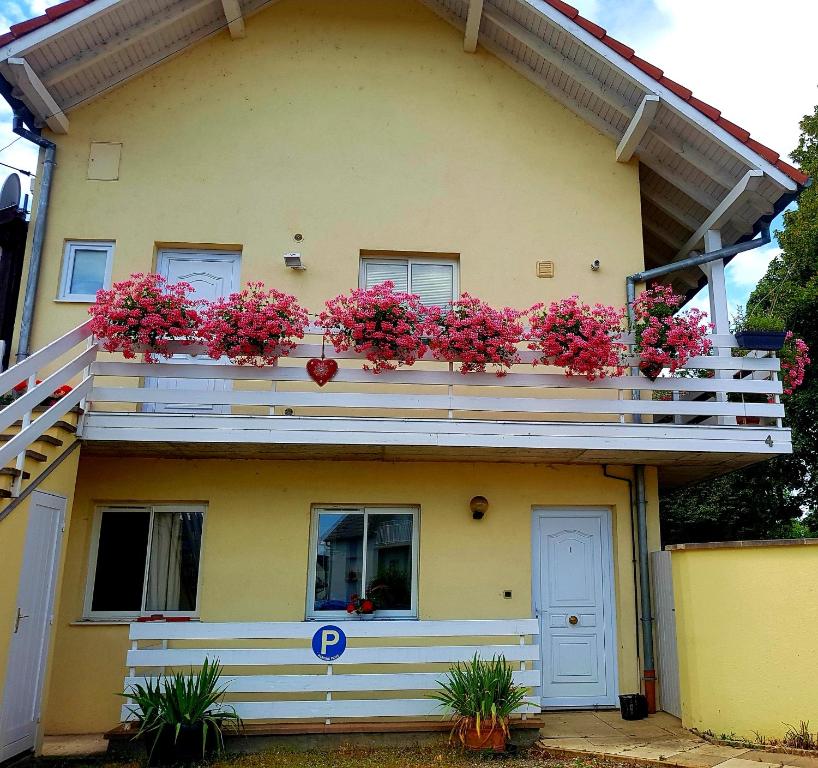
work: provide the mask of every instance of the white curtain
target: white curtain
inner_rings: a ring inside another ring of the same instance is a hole
[[[157,512],[154,517],[146,598],[145,605],[147,611],[180,610],[182,532],[182,515],[174,512]]]

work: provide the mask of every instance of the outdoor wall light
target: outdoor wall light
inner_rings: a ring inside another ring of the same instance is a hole
[[[473,519],[482,520],[489,506],[488,500],[483,496],[476,496],[471,499],[469,504]]]
[[[594,259],[591,263],[590,267],[591,271],[597,271],[599,270],[601,265],[599,259]]]
[[[285,266],[295,270],[305,270],[306,268],[303,264],[301,258],[301,254],[296,252],[292,252],[290,253],[285,253],[283,257]]]

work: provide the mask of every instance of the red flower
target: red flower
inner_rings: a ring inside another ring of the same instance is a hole
[[[346,607],[346,612],[350,614],[354,612],[355,612],[356,609],[354,604],[353,603],[349,603]]]
[[[366,614],[372,613],[374,610],[374,605],[372,601],[368,599],[363,599],[360,604],[360,612]]]
[[[52,398],[58,399],[63,397],[72,391],[72,387],[69,385],[62,385],[55,390],[52,394]]]

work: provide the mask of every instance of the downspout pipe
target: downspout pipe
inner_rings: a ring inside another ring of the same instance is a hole
[[[56,155],[56,144],[42,137],[39,132],[27,129],[21,116],[16,111],[13,118],[13,132],[39,146],[43,151],[43,159],[31,245],[30,256],[20,324],[20,330],[16,360],[19,362],[29,356],[31,332],[36,297],[39,280],[43,248],[48,217],[49,201]]]
[[[635,465],[634,470],[635,478],[640,600],[640,621],[642,629],[642,650],[644,690],[650,714],[656,711],[656,674],[654,652],[653,625],[647,530],[647,503],[644,465]],[[655,279],[692,266],[697,266],[732,257],[740,253],[761,247],[771,242],[771,218],[765,218],[760,224],[760,237],[703,254],[699,254],[655,268],[632,274],[626,278],[627,307],[629,327],[633,327],[634,316],[633,303],[636,297],[636,284]],[[633,390],[633,399],[640,399],[640,390]]]

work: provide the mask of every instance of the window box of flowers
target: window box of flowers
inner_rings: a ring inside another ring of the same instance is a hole
[[[199,321],[198,302],[188,295],[194,290],[190,284],[183,282],[169,284],[164,277],[154,274],[135,273],[127,280],[115,283],[111,290],[98,290],[95,304],[90,307],[91,329],[107,352],[121,352],[126,359],[132,359],[141,352],[146,363],[155,362],[157,356],[168,358],[172,356],[170,345],[174,340],[188,345],[195,340]]]
[[[486,372],[487,366],[493,366],[497,375],[504,376],[514,363],[520,363],[518,345],[523,336],[523,329],[520,319],[524,313],[508,307],[497,309],[464,292],[449,308],[430,308],[428,320],[429,346],[435,359],[452,363],[459,362],[459,371],[464,374]]]
[[[653,382],[666,367],[672,374],[685,365],[691,357],[706,355],[710,353],[711,343],[707,336],[712,327],[707,322],[707,314],[695,308],[676,314],[684,301],[682,296],[674,293],[670,286],[657,285],[642,292],[632,304],[633,316],[631,329],[635,336],[635,352],[639,358],[639,370]]]
[[[402,365],[411,366],[424,355],[428,348],[425,339],[427,311],[416,295],[395,291],[392,281],[387,281],[368,289],[354,289],[350,293],[337,296],[327,301],[326,308],[319,316],[319,322],[326,330],[326,336],[338,352],[352,350],[365,356],[364,369],[377,374],[395,369]]]
[[[211,358],[216,359],[225,356],[234,364],[255,366],[274,365],[279,357],[288,355],[296,346],[296,339],[302,339],[309,319],[307,311],[300,305],[294,296],[272,289],[266,289],[262,282],[249,282],[245,289],[206,304],[202,312],[199,335]]]
[[[580,301],[578,296],[574,295],[569,298],[549,305],[538,304],[530,309],[530,328],[526,334],[529,349],[541,354],[534,362],[563,367],[567,375],[580,375],[591,381],[611,373],[622,374],[621,357],[626,348],[618,339],[624,319],[624,310],[598,304],[591,306]]]

